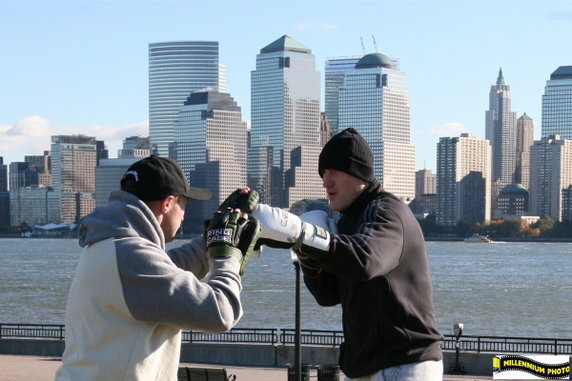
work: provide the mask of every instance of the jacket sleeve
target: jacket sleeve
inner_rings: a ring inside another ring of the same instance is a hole
[[[203,237],[198,237],[176,248],[175,247],[166,252],[176,266],[184,270],[191,271],[197,278],[201,279],[205,277],[209,270],[209,260],[206,251],[206,247],[202,238]]]
[[[135,319],[169,325],[184,329],[198,330],[206,332],[221,332],[232,328],[239,320],[243,312],[240,299],[241,279],[238,273],[240,264],[237,259],[230,257],[213,260],[209,277],[201,282],[194,273],[185,270],[174,264],[170,257],[158,246],[148,242],[128,240],[116,243],[119,276],[121,280],[124,298],[130,312]]]
[[[362,216],[360,224],[355,234],[334,234],[332,244],[331,255],[321,263],[325,270],[339,277],[357,281],[365,281],[380,276],[386,275],[398,265],[402,257],[404,242],[404,230],[402,220],[399,215],[401,206],[394,203],[384,203],[380,198],[369,203]]]
[[[341,303],[341,299],[337,283],[336,277],[324,271],[323,270],[319,278],[311,278],[304,276],[304,281],[308,289],[315,299],[318,304],[322,306],[334,306]]]

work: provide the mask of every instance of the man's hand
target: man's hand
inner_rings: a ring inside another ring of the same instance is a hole
[[[329,254],[330,235],[327,230],[319,226],[303,221],[297,216],[279,208],[275,208],[264,204],[259,204],[251,215],[258,220],[261,226],[261,231],[259,240],[259,244],[263,244],[277,248],[292,248],[298,253],[303,253],[314,261],[318,261],[326,258]]]
[[[223,211],[217,211],[211,220],[206,232],[206,239],[207,253],[211,258],[226,257],[231,256],[237,258],[241,264],[239,274],[243,275],[259,235],[260,231],[260,224],[253,218],[249,218],[238,209],[227,209]]]
[[[255,209],[257,205],[259,200],[259,196],[258,192],[247,187],[243,188],[240,188],[236,190],[227,197],[225,201],[222,202],[218,208],[218,211],[224,211],[228,208],[235,209],[239,209],[245,213],[251,213]]]

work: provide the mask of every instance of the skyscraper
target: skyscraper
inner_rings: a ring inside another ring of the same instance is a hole
[[[530,205],[530,210],[532,214],[540,216],[549,216],[561,222],[562,220],[563,197],[566,191],[572,184],[572,140],[567,139],[563,139],[558,135],[550,135],[534,142],[531,151]]]
[[[0,156],[0,226],[5,226],[10,225],[10,199],[8,189],[7,165],[3,164],[3,158],[4,157]]]
[[[51,137],[52,169],[52,176],[53,186],[60,200],[61,209],[60,214],[60,222],[67,223],[74,223],[92,211],[95,207],[95,170],[97,163],[97,142],[95,138],[83,135],[59,135]]]
[[[212,41],[178,41],[174,42],[158,42],[149,44],[149,134],[150,142],[159,156],[169,156],[170,148],[174,141],[174,122],[178,116],[179,108],[185,101],[191,92],[197,90],[205,88],[220,89],[221,77],[224,77],[224,71],[219,65],[219,51],[218,42]]]
[[[371,147],[374,157],[374,174],[382,182],[384,189],[393,193],[398,197],[407,202],[413,200],[415,193],[415,148],[410,142],[410,106],[405,74],[399,70],[396,63],[383,54],[373,53],[362,57],[353,68],[345,71],[343,87],[339,89],[338,129],[342,130],[349,127],[354,127],[364,137]]]
[[[415,190],[415,196],[416,198],[422,195],[427,194],[436,194],[436,181],[437,177],[432,171],[427,169],[419,170],[415,173],[415,183],[416,181]]]
[[[502,69],[499,69],[499,73],[497,79],[496,84],[491,86],[489,97],[489,109],[486,113],[486,127],[485,136],[490,142],[492,150],[492,181],[498,181],[501,188],[514,182],[516,141],[516,114],[511,111],[511,95],[510,86],[507,85],[504,80]]]
[[[517,119],[516,138],[516,153],[515,176],[515,183],[522,184],[523,187],[528,190],[530,182],[530,149],[534,142],[534,120],[525,113],[521,117]]]
[[[192,185],[209,189],[213,195],[212,200],[197,202],[189,201],[189,212],[185,226],[193,225],[195,231],[205,219],[208,219],[226,197],[236,189],[247,185],[246,165],[247,147],[247,122],[242,120],[241,109],[229,94],[212,90],[192,92],[180,110],[179,117],[175,124],[175,142],[176,159],[181,166],[185,174],[190,180]]]
[[[362,56],[350,56],[348,57],[334,57],[326,59],[325,68],[325,87],[324,91],[325,99],[325,111],[330,127],[332,136],[341,131],[338,128],[339,100],[339,92],[343,85],[346,71],[353,69],[361,57]]]
[[[285,35],[260,50],[256,60],[256,68],[251,74],[251,144],[248,154],[248,184],[260,192],[262,201],[280,207],[288,207],[297,200],[291,198],[289,194],[289,185],[285,181],[286,172],[291,168],[291,153],[299,146],[319,146],[320,136],[320,74],[315,68],[315,58],[310,49],[289,36]],[[317,171],[312,179],[296,179],[304,184],[306,198],[325,197]],[[308,150],[301,150],[304,155]]]
[[[0,192],[7,192],[8,190],[8,174],[7,165],[3,163],[3,158],[4,157],[0,156]]]
[[[460,221],[469,224],[477,222],[486,223],[490,222],[491,208],[491,189],[490,185],[491,169],[491,149],[488,140],[478,139],[470,134],[464,133],[457,137],[441,137],[437,146],[437,198],[436,221],[437,225],[450,227],[454,226]]]
[[[550,79],[546,83],[544,95],[542,97],[542,116],[541,137],[547,137],[550,135],[559,135],[561,139],[572,139],[572,66],[561,66],[551,74]]]

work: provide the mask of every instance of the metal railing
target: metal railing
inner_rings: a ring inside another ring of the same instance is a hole
[[[23,324],[0,324],[0,339],[7,338],[43,339],[52,339],[65,340],[65,325],[45,325]]]
[[[182,342],[190,342],[237,343],[269,344],[273,345],[278,343],[278,338],[277,329],[261,329],[239,328],[235,328],[226,332],[218,333],[206,333],[195,331],[182,331]]]
[[[572,354],[572,339],[538,338],[487,336],[470,336],[462,335],[460,343],[461,352],[519,353]],[[228,343],[226,344],[240,343],[278,345],[294,345],[295,329],[265,329],[235,328],[226,332],[218,333],[206,333],[195,331],[182,331],[182,342]],[[65,325],[4,324],[0,324],[0,339],[42,339],[65,340]],[[313,330],[301,330],[301,343],[305,345],[338,347],[343,341],[343,331]],[[442,346],[444,350],[455,350],[455,335],[446,335]]]
[[[343,331],[312,330],[301,330],[301,345],[309,345],[328,346],[339,347],[343,340]],[[280,342],[283,344],[294,344],[295,340],[295,329],[281,329]]]
[[[517,353],[544,353],[557,355],[558,354],[572,354],[572,339],[535,338],[513,337],[483,336],[468,336],[462,335],[460,342],[461,351],[470,352]],[[454,335],[445,335],[445,340],[443,344],[443,349],[448,350],[455,350],[455,345],[456,341]]]

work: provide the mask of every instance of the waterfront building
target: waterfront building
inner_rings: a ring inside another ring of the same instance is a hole
[[[107,204],[111,192],[116,191],[120,189],[120,182],[125,173],[132,164],[141,159],[142,158],[133,156],[131,157],[124,156],[120,158],[103,159],[99,161],[99,165],[95,169],[95,198],[96,208]]]
[[[27,187],[38,187],[39,183],[39,178],[38,173],[33,166],[26,162],[11,162],[9,168],[9,186],[11,190]]]
[[[371,147],[374,157],[374,174],[381,182],[385,190],[394,194],[407,203],[413,199],[415,194],[415,148],[410,142],[410,103],[405,74],[399,70],[397,63],[379,52],[366,55],[359,59],[354,68],[345,71],[343,87],[339,89],[338,131],[352,126],[364,137]]]
[[[95,208],[95,170],[97,163],[98,144],[95,138],[83,135],[59,135],[51,137],[52,171],[52,177],[53,187],[60,200],[60,220],[53,222],[75,223]]]
[[[521,184],[525,189],[529,189],[530,181],[530,149],[534,141],[534,120],[525,113],[521,117],[517,119],[516,136],[516,152],[515,175],[515,184]]]
[[[431,214],[434,214],[436,210],[436,202],[437,196],[434,192],[433,194],[422,194],[414,198],[414,200],[408,205],[411,210],[416,216],[417,218],[421,220]]]
[[[3,162],[3,158],[4,157],[0,156],[0,226],[6,226],[10,224],[9,196],[8,187],[8,167]]]
[[[500,68],[496,83],[492,85],[489,94],[489,108],[486,112],[486,123],[485,138],[489,140],[492,151],[492,181],[498,182],[501,189],[505,186],[514,182],[515,167],[516,137],[516,114],[511,111],[511,95],[510,86],[505,83],[502,70]]]
[[[343,86],[346,71],[353,69],[362,56],[349,56],[345,57],[334,57],[326,58],[325,65],[325,84],[324,88],[325,106],[325,113],[329,122],[332,136],[340,132],[338,126],[339,104],[339,91]]]
[[[500,191],[497,201],[497,209],[495,212],[495,217],[502,218],[507,215],[516,216],[525,215],[529,209],[529,192],[520,184],[510,184]]]
[[[285,35],[261,49],[256,58],[256,69],[251,72],[251,140],[248,155],[248,185],[260,192],[262,202],[275,206],[287,208],[296,200],[289,196],[289,189],[285,181],[285,175],[291,167],[291,154],[298,146],[320,147],[320,74],[315,68],[315,58],[310,49],[289,36]],[[317,173],[312,183],[303,182],[309,195],[315,188],[321,188],[321,180]]]
[[[8,190],[8,168],[6,164],[4,164],[2,155],[1,157],[0,155],[0,192],[7,192]]]
[[[58,222],[61,218],[61,199],[58,192],[55,192],[52,187],[24,187],[10,190],[10,226],[17,226],[25,224],[31,227],[35,225],[43,225],[52,222]]]
[[[202,225],[202,221],[210,218],[221,202],[236,189],[247,185],[246,163],[247,149],[247,123],[242,120],[241,109],[229,94],[213,90],[192,92],[186,102],[180,107],[178,119],[175,123],[175,145],[176,159],[193,186],[209,189],[214,196],[209,200],[197,202],[191,200],[188,205],[188,214],[184,227],[196,230]]]
[[[563,222],[572,222],[572,185],[562,189],[561,214],[561,218]]]
[[[542,97],[542,116],[541,137],[547,137],[551,135],[559,135],[561,139],[572,139],[572,66],[560,66],[551,74],[550,79],[546,82],[545,91]]]
[[[118,157],[111,159],[108,158],[99,160],[98,164],[95,170],[95,197],[96,207],[102,206],[107,204],[110,193],[120,189],[120,182],[124,174],[132,164],[141,159],[151,155],[148,137],[131,136],[123,140],[122,148],[117,151]]]
[[[322,146],[299,146],[292,150],[290,157],[291,161],[290,168],[286,173],[285,183],[289,190],[287,203],[291,206],[296,202],[304,199],[313,200],[326,198],[326,192],[322,185],[316,186],[316,180],[320,181],[318,169],[319,155],[322,149]]]
[[[558,221],[562,221],[563,217],[563,197],[568,195],[562,193],[572,185],[572,140],[567,139],[563,139],[558,135],[549,135],[548,137],[544,137],[534,143],[531,149],[530,203],[531,214],[542,216],[549,216]]]
[[[122,148],[118,150],[117,155],[118,158],[124,158],[122,157],[131,158],[135,157],[138,158],[144,158],[150,156],[153,152],[150,145],[149,137],[132,136],[124,139]]]
[[[416,198],[424,194],[436,194],[437,175],[430,170],[426,169],[421,169],[423,170],[418,170],[415,174],[415,196]]]
[[[451,227],[456,226],[459,221],[469,224],[476,223],[490,223],[491,207],[491,148],[487,139],[479,139],[468,133],[463,133],[458,137],[441,137],[437,145],[437,190],[436,221],[437,225]]]
[[[221,86],[224,82],[224,70],[219,63],[219,43],[215,41],[176,41],[172,42],[158,42],[149,44],[149,137],[151,145],[159,156],[169,156],[171,146],[174,142],[174,122],[178,116],[179,109],[192,91],[207,88],[224,91]]]

